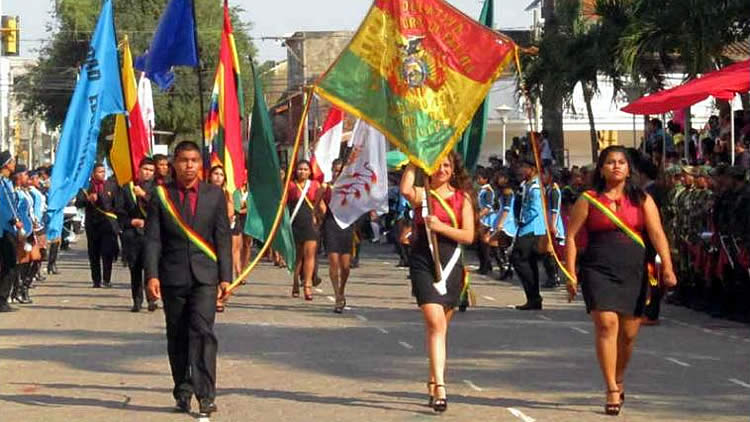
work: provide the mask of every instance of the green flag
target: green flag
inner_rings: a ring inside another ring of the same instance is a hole
[[[266,242],[269,236],[277,213],[277,208],[282,198],[283,188],[280,176],[280,166],[272,126],[271,120],[262,90],[262,83],[252,66],[254,78],[254,104],[251,121],[252,122],[247,164],[248,168],[248,181],[249,185],[247,203],[248,210],[246,223],[244,229],[245,233],[254,238]],[[294,266],[295,256],[295,245],[290,222],[289,212],[284,205],[282,219],[272,245],[273,249],[280,252],[291,270]]]
[[[488,101],[486,99],[480,106],[469,125],[464,132],[459,143],[457,144],[456,151],[463,157],[466,168],[472,171],[476,168],[482,144],[486,134],[486,122],[488,117],[489,107]],[[489,28],[493,28],[494,5],[492,0],[485,0],[484,5],[478,21]]]

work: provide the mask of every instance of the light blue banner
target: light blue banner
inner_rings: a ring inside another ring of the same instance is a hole
[[[82,187],[88,183],[95,162],[101,120],[108,115],[125,113],[120,74],[112,4],[110,0],[104,0],[101,13],[95,29],[86,60],[83,65],[65,118],[52,172],[47,215],[48,220],[47,233],[48,239],[55,240],[60,238],[63,221],[63,209]]]

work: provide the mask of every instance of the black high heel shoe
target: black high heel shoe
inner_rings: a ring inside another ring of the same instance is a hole
[[[434,399],[433,392],[433,388],[436,384],[435,383],[431,381],[427,383],[428,393],[429,399],[428,397],[428,402],[427,406],[431,408],[433,407]]]
[[[618,384],[618,389],[620,392],[620,402],[621,406],[623,406],[625,401],[624,382],[624,381],[620,380],[622,381],[616,381],[617,386]]]
[[[447,398],[436,398],[438,397],[434,398],[432,406],[434,411],[438,413],[442,413],[446,411],[447,409],[448,404],[447,402]],[[445,391],[445,385],[437,384],[436,383],[435,388],[436,390],[442,387]]]
[[[606,402],[604,407],[606,415],[613,416],[617,416],[621,413],[622,403],[623,402],[619,401],[616,403],[612,403]],[[620,390],[608,390],[607,395],[616,393],[620,393]]]

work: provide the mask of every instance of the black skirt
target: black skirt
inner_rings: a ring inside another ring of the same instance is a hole
[[[463,270],[461,259],[456,263],[447,279],[447,294],[441,295],[434,286],[435,278],[435,268],[426,235],[426,231],[423,225],[415,226],[414,232],[417,237],[413,241],[413,246],[409,261],[410,267],[410,275],[412,287],[412,293],[415,297],[419,306],[426,304],[440,304],[448,308],[458,307],[462,286]],[[443,269],[450,260],[458,244],[450,239],[438,235],[438,247]]]
[[[241,235],[244,233],[244,229],[247,215],[245,214],[241,214],[237,213],[239,214],[235,214],[235,224],[233,229],[232,230],[232,235],[237,236]]]
[[[642,316],[645,305],[647,289],[645,269],[646,251],[626,235],[618,230],[598,233],[590,233],[587,248],[581,259],[580,274],[581,286],[588,313],[595,311],[609,311],[628,316]]]
[[[300,244],[309,241],[319,241],[319,234],[317,229],[314,224],[312,209],[307,204],[303,203],[300,207],[298,212],[292,224],[292,229],[296,244]],[[296,203],[290,205],[289,207],[290,217],[293,212]]]
[[[329,209],[323,224],[323,237],[327,254],[328,253],[336,253],[344,255],[347,254],[352,255],[354,236],[354,224],[350,225],[345,229],[342,229],[336,222],[332,214]]]

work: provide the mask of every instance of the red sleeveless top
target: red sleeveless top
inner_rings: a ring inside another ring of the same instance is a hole
[[[599,194],[594,191],[586,191],[593,197],[609,208],[616,215],[632,229],[642,235],[645,227],[645,219],[642,207],[634,204],[625,196],[616,201],[609,199],[605,194]],[[592,233],[610,231],[621,231],[607,216],[594,206],[590,205],[585,227],[588,233]],[[617,210],[612,209],[611,204],[617,203]]]
[[[464,193],[460,190],[456,190],[449,198],[444,198],[444,201],[450,206],[454,213],[459,227],[461,227],[462,221],[462,210],[465,197]],[[449,225],[453,224],[448,212],[444,209],[440,202],[426,191],[425,192],[428,196],[432,213],[435,216],[442,222]],[[421,205],[415,208],[415,223],[419,225],[424,225],[424,220],[422,216],[423,210]]]
[[[289,189],[287,199],[287,203],[296,204],[300,197],[304,188],[304,183],[298,185],[296,181],[291,181],[289,184]],[[311,202],[315,201],[318,190],[320,187],[320,183],[314,180],[310,180],[310,186],[307,192],[307,199]]]

